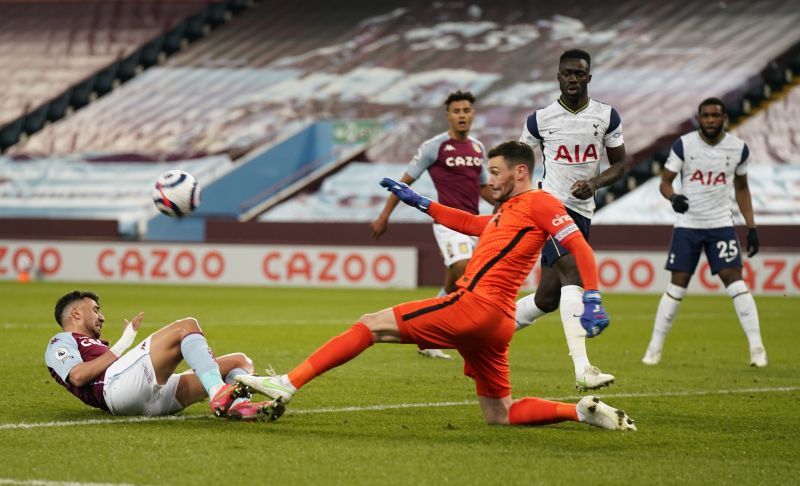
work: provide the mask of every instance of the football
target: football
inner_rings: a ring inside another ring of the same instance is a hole
[[[182,217],[190,213],[196,209],[200,202],[200,186],[194,177],[190,174],[186,172],[178,170],[171,170],[164,173],[157,179],[152,194],[153,201],[157,209],[162,213],[171,217]]]

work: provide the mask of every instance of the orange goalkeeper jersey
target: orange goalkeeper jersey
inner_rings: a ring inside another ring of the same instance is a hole
[[[457,285],[493,302],[511,316],[515,316],[515,301],[519,289],[537,261],[543,244],[551,236],[563,244],[575,238],[583,239],[579,229],[567,212],[562,203],[549,193],[539,190],[531,190],[518,195],[504,202],[493,215],[476,216],[432,202],[429,213],[436,221],[457,231],[481,236],[463,276],[458,280]]]

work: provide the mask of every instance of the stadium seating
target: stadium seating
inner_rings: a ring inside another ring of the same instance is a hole
[[[0,99],[0,128],[12,124],[17,129],[3,130],[0,148],[15,142],[21,132],[32,133],[40,129],[46,121],[62,118],[69,104],[80,108],[88,103],[95,92],[101,94],[110,91],[118,71],[132,74],[138,64],[148,65],[156,62],[163,43],[174,39],[161,39],[159,35],[172,29],[184,32],[188,25],[183,20],[202,10],[207,2],[203,0],[127,0],[109,1],[95,0],[48,2],[3,0],[0,4],[0,88],[4,95]]]
[[[178,169],[191,172],[203,186],[218,178],[231,163],[227,158],[219,156],[187,161],[173,161],[169,165],[137,162],[119,162],[97,163],[74,156],[17,161],[7,157],[0,157],[0,218],[10,217],[63,218],[109,219],[118,221],[120,234],[131,236],[138,234],[137,226],[140,220],[156,213],[151,197],[154,182],[161,173],[169,169]]]
[[[685,2],[680,9],[667,2],[626,0],[609,5],[562,5],[551,2],[535,2],[535,8],[520,9],[515,3],[477,2],[467,8],[450,3],[416,4],[352,1],[335,8],[325,8],[318,1],[262,2],[148,75],[84,110],[85,114],[57,123],[14,148],[12,154],[40,154],[70,152],[140,152],[159,159],[225,152],[235,157],[251,148],[280,139],[282,126],[313,117],[366,118],[382,115],[398,121],[396,131],[370,153],[370,158],[391,161],[407,161],[417,144],[442,127],[440,103],[455,88],[469,89],[479,94],[479,117],[474,128],[487,144],[518,136],[522,122],[533,107],[551,102],[557,94],[554,76],[558,56],[565,47],[584,46],[595,55],[592,96],[617,106],[622,115],[630,154],[649,152],[660,139],[683,130],[699,99],[708,95],[741,96],[753,87],[767,63],[800,42],[800,31],[791,27],[800,22],[800,11],[783,1],[710,3],[697,0]]]
[[[760,111],[746,120],[733,131],[747,142],[751,151],[751,164],[773,163],[782,164],[791,164],[800,168],[800,129],[797,124],[800,119],[800,85],[795,85],[792,89],[788,90],[785,95],[770,103],[767,109]]]

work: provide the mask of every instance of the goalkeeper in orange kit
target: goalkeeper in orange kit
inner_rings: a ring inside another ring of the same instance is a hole
[[[607,429],[636,430],[634,422],[624,413],[591,396],[584,397],[576,405],[529,397],[512,401],[509,378],[508,347],[515,329],[515,299],[521,285],[537,260],[542,246],[548,238],[553,237],[574,255],[586,290],[583,295],[584,309],[581,322],[589,337],[597,336],[610,323],[597,289],[597,272],[594,254],[560,201],[548,193],[533,189],[531,179],[534,162],[533,150],[523,143],[512,141],[501,144],[489,151],[489,185],[499,205],[493,215],[475,215],[439,204],[417,194],[408,185],[384,178],[381,184],[406,203],[430,215],[439,223],[464,234],[481,236],[464,274],[457,282],[458,290],[445,296],[406,303],[363,316],[346,331],[330,340],[287,374],[267,377],[241,376],[236,380],[276,400],[287,403],[297,390],[319,375],[354,358],[374,343],[414,343],[423,348],[456,349],[464,360],[464,373],[475,381],[478,398],[485,420],[490,424],[539,425],[568,421],[577,421]]]

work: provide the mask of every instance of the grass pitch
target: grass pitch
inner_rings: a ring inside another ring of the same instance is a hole
[[[49,338],[59,330],[51,315],[56,298],[75,287],[97,290],[107,321],[103,336],[113,342],[118,338],[124,319],[143,309],[146,315],[140,338],[179,317],[197,316],[216,354],[245,351],[261,370],[269,364],[283,373],[362,315],[403,301],[427,297],[436,291],[271,289],[34,283],[26,285],[0,282],[0,411],[0,483],[46,484],[79,483],[186,484],[274,483],[283,484],[518,484],[527,483],[664,484],[705,483],[768,484],[793,483],[798,480],[800,421],[797,414],[800,396],[797,325],[800,297],[756,298],[770,365],[764,369],[749,368],[747,344],[728,297],[689,295],[682,306],[659,366],[647,367],[639,362],[649,339],[658,296],[605,295],[613,326],[587,345],[593,363],[618,376],[615,385],[598,393],[606,401],[629,412],[640,429],[634,433],[609,432],[573,422],[537,428],[484,426],[471,381],[462,375],[462,361],[433,361],[418,357],[413,346],[375,345],[353,361],[311,382],[294,398],[286,415],[276,423],[233,423],[211,417],[205,404],[196,404],[174,418],[144,420],[110,416],[85,406],[50,379],[42,357]],[[510,357],[515,398],[530,395],[575,402],[578,398],[559,318],[550,315],[514,337]]]

